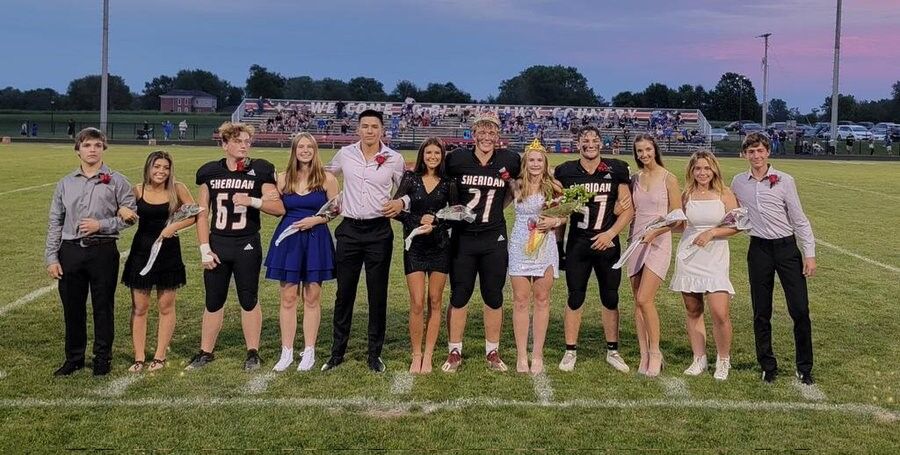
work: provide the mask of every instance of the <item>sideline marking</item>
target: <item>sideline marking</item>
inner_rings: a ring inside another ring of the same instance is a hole
[[[895,273],[900,273],[900,268],[879,262],[852,252],[843,248],[816,238],[815,243],[830,248],[843,254],[848,255],[866,262],[883,268]]]
[[[875,418],[881,422],[892,423],[900,421],[900,413],[874,405],[855,403],[832,404],[828,403],[781,402],[764,401],[760,402],[732,400],[662,399],[634,400],[578,400],[542,403],[533,401],[507,400],[487,398],[459,399],[443,401],[392,401],[361,397],[340,399],[288,398],[254,398],[250,397],[216,398],[199,397],[195,398],[99,399],[85,398],[63,399],[0,399],[0,408],[10,409],[65,408],[100,408],[123,407],[140,408],[147,407],[166,408],[257,407],[315,408],[331,409],[342,408],[350,411],[406,413],[431,413],[439,411],[452,411],[478,407],[546,408],[563,409],[575,408],[590,409],[635,409],[658,408],[683,408],[717,410],[792,412],[826,412]]]
[[[24,296],[21,297],[15,301],[4,306],[0,307],[0,317],[4,316],[7,313],[19,307],[27,304],[58,288],[58,281],[54,279],[54,283],[32,291]],[[125,258],[128,254],[130,250],[120,251],[120,258]]]
[[[142,376],[138,374],[129,373],[129,375],[118,378],[111,381],[107,384],[98,388],[94,392],[95,394],[106,397],[121,397],[129,386],[141,380]]]
[[[660,378],[660,382],[664,389],[664,392],[667,397],[672,398],[689,399],[691,396],[686,382],[683,378],[665,377]]]
[[[394,375],[391,386],[390,393],[394,395],[409,394],[413,386],[414,380],[413,375],[408,372],[399,372]]]
[[[844,189],[851,190],[896,200],[900,200],[900,196],[898,196],[886,193],[858,188],[850,186],[842,185],[820,180],[818,179],[807,177],[799,177],[802,179],[811,181],[815,183],[839,188]]]
[[[257,375],[248,381],[243,392],[250,395],[255,395],[267,391],[268,383],[277,377],[275,372],[271,371],[261,375]]]
[[[531,375],[535,394],[538,399],[538,403],[545,404],[550,404],[553,400],[553,391],[549,377],[544,373]]]
[[[800,393],[803,398],[809,401],[826,401],[827,397],[815,384],[810,385],[806,385],[799,382],[799,380],[795,378],[792,382],[792,386]]]

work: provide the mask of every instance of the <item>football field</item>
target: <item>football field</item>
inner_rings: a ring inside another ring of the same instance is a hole
[[[388,371],[377,376],[366,369],[366,294],[362,280],[346,362],[329,373],[317,371],[330,351],[334,280],[323,285],[323,313],[314,372],[270,372],[279,353],[278,283],[261,278],[260,299],[264,317],[261,351],[263,369],[249,375],[242,370],[245,349],[233,287],[216,351],[217,360],[200,371],[184,372],[184,364],[198,350],[203,302],[202,275],[194,230],[181,233],[189,283],[178,293],[176,328],[166,368],[154,374],[132,375],[126,371],[133,358],[129,328],[130,294],[125,286],[118,286],[113,371],[108,377],[93,379],[88,368],[61,380],[51,376],[63,359],[63,325],[58,293],[43,264],[48,208],[56,181],[79,165],[71,146],[63,144],[0,145],[0,224],[3,232],[0,297],[0,452],[76,449],[161,450],[352,450],[378,448],[404,452],[466,450],[535,450],[558,451],[631,450],[699,451],[795,450],[893,453],[900,444],[900,279],[900,163],[774,159],[772,165],[796,177],[802,203],[816,236],[818,272],[809,282],[817,385],[804,387],[793,379],[793,334],[780,286],[776,286],[773,343],[782,374],[774,385],[763,384],[755,358],[746,262],[748,236],[741,234],[731,240],[731,277],[736,293],[730,308],[734,332],[731,375],[725,383],[713,380],[711,372],[694,378],[681,375],[691,360],[680,294],[661,288],[657,298],[666,368],[657,380],[618,373],[606,364],[596,282],[589,287],[576,371],[566,374],[555,368],[563,352],[564,273],[554,285],[545,355],[546,375],[489,372],[484,365],[480,298],[477,289],[470,306],[462,370],[452,376],[439,371],[446,351],[446,329],[439,335],[434,374],[410,376],[406,372],[410,360],[407,324],[409,301],[402,265],[402,228],[396,223],[384,360]],[[176,175],[197,195],[193,174],[202,163],[222,157],[220,148],[172,146]],[[143,164],[152,147],[111,145],[103,161],[135,183],[140,181]],[[634,371],[638,357],[630,285],[623,279],[621,290],[621,353]],[[508,283],[501,352],[508,366],[516,363]],[[251,154],[284,168],[288,150],[258,148]],[[744,159],[722,159],[725,182],[747,168]],[[665,165],[683,182],[687,157],[663,157]],[[266,248],[278,219],[263,215],[262,243]],[[156,311],[151,306],[147,345],[155,347]],[[136,228],[126,230],[117,246],[125,256]],[[707,317],[708,355],[715,357],[711,322]],[[577,155],[553,155],[552,166]],[[321,152],[326,162],[334,152]],[[511,229],[512,208],[506,210]]]

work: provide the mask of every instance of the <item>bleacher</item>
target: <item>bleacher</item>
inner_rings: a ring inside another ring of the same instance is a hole
[[[490,110],[511,121],[520,116],[527,118],[526,122],[541,127],[543,141],[549,150],[566,153],[574,151],[574,136],[571,130],[557,127],[555,119],[564,117],[577,128],[582,125],[582,118],[588,117],[593,125],[598,127],[607,144],[615,138],[619,139],[621,153],[630,154],[633,136],[641,132],[659,133],[660,119],[679,117],[681,122],[675,128],[668,122],[667,134],[659,135],[658,141],[664,153],[691,153],[699,148],[710,146],[709,132],[711,127],[701,112],[696,110],[557,106],[530,106],[418,103],[410,105],[400,102],[343,102],[343,116],[338,118],[338,101],[285,100],[275,99],[245,99],[232,114],[232,120],[253,124],[258,131],[254,142],[272,145],[286,146],[297,132],[306,131],[312,133],[323,147],[337,148],[357,141],[357,114],[368,108],[385,112],[386,143],[397,149],[416,149],[426,137],[439,137],[451,147],[472,144],[471,123],[477,113]],[[523,147],[538,134],[534,129],[516,132],[505,123],[501,136],[502,145],[515,149]],[[434,122],[427,126],[412,126],[412,117],[427,114]],[[305,124],[289,121],[291,114],[309,119]],[[696,132],[689,140],[680,141],[681,131]],[[618,121],[623,119],[628,119],[623,129]],[[651,117],[654,117],[654,129],[649,127]],[[342,124],[346,119],[346,132],[341,131]],[[402,122],[409,123],[406,127],[398,127]],[[276,123],[278,115],[283,119]]]

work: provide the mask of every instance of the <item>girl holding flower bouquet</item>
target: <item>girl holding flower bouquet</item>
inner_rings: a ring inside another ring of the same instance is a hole
[[[660,350],[660,324],[655,302],[657,291],[665,279],[671,259],[671,227],[662,227],[644,232],[651,223],[673,211],[681,209],[680,193],[677,178],[663,166],[658,145],[651,134],[640,134],[635,139],[633,145],[634,158],[640,171],[632,177],[631,186],[635,217],[631,224],[629,242],[639,242],[643,244],[627,261],[627,269],[635,299],[635,319],[637,336],[640,348],[640,363],[637,373],[652,377],[659,376],[663,360]]]
[[[414,230],[421,229],[421,234],[414,237],[404,253],[403,261],[410,298],[409,331],[412,350],[409,373],[430,373],[432,369],[432,359],[440,328],[442,301],[450,265],[449,222],[436,219],[436,212],[450,204],[454,204],[456,199],[456,185],[444,172],[446,152],[443,142],[437,138],[428,138],[420,146],[414,170],[405,173],[394,198],[410,197],[410,211],[398,214],[396,219],[402,223],[405,237],[409,237]],[[426,322],[426,301],[427,305],[427,327]]]
[[[284,371],[293,363],[293,349],[297,326],[297,310],[299,291],[302,285],[304,350],[300,357],[298,371],[309,371],[315,363],[315,347],[321,316],[321,283],[335,278],[334,246],[331,234],[326,224],[333,215],[316,215],[323,206],[338,195],[339,189],[336,177],[325,170],[319,156],[317,142],[311,134],[304,132],[296,135],[292,141],[291,152],[286,171],[277,175],[277,186],[286,211],[273,235],[265,262],[267,268],[266,278],[280,281],[280,306],[279,319],[282,349],[280,359],[272,369],[279,372]],[[300,230],[276,244],[276,240],[282,232],[292,226]]]
[[[708,368],[706,353],[706,336],[704,320],[704,296],[710,308],[713,322],[713,334],[717,350],[717,357],[714,379],[727,380],[730,368],[730,352],[732,337],[732,326],[729,314],[730,297],[735,293],[729,277],[730,257],[727,238],[739,232],[735,227],[720,226],[727,212],[737,208],[738,204],[733,193],[724,183],[717,159],[711,152],[701,150],[692,154],[687,167],[684,191],[682,195],[683,209],[687,218],[676,256],[676,269],[670,286],[671,290],[681,292],[686,310],[686,327],[693,354],[693,362],[683,373],[694,377],[701,374]]]
[[[172,337],[176,320],[175,306],[176,298],[176,289],[186,284],[186,276],[179,240],[175,233],[194,224],[197,217],[191,216],[181,221],[170,223],[170,217],[185,204],[194,204],[194,199],[185,185],[175,180],[174,163],[170,154],[164,151],[156,151],[149,154],[145,163],[142,183],[134,186],[133,191],[137,201],[138,229],[133,239],[130,251],[124,267],[122,283],[132,290],[132,304],[131,327],[135,361],[128,371],[135,373],[158,370],[165,367],[168,347]],[[147,314],[150,306],[151,290],[156,287],[159,310],[159,320],[156,351],[149,365],[145,365],[145,349],[147,326]],[[159,252],[149,271],[141,276],[141,270],[149,262],[153,245],[159,238],[163,239]]]
[[[509,257],[509,270],[514,300],[513,321],[517,352],[517,371],[521,373],[530,372],[536,374],[543,372],[543,349],[549,318],[550,292],[555,278],[559,276],[558,266],[559,262],[554,230],[567,221],[566,217],[545,217],[541,212],[555,199],[562,194],[562,187],[550,174],[546,149],[536,140],[526,148],[522,161],[520,177],[515,186],[515,220],[508,245]],[[533,299],[534,303],[532,362],[529,369],[527,350],[529,327],[529,306]]]

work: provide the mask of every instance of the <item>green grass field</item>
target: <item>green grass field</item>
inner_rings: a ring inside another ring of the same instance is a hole
[[[757,450],[808,450],[816,452],[894,452],[900,444],[900,318],[900,253],[895,230],[900,218],[900,163],[776,160],[773,165],[796,176],[803,203],[818,239],[818,273],[810,282],[817,389],[802,389],[792,381],[793,349],[792,327],[779,287],[775,294],[774,343],[783,374],[773,386],[761,383],[755,360],[745,256],[748,240],[743,234],[732,239],[731,275],[736,291],[731,313],[734,326],[733,369],[728,381],[719,383],[708,374],[693,379],[681,375],[691,356],[683,321],[684,311],[679,294],[662,289],[656,299],[662,320],[662,348],[669,366],[657,381],[618,373],[605,365],[596,284],[589,291],[578,366],[574,373],[561,373],[555,366],[563,352],[562,316],[566,295],[562,277],[553,289],[552,317],[545,354],[548,368],[546,378],[488,372],[481,361],[483,341],[479,297],[474,297],[465,340],[467,361],[454,377],[439,372],[410,379],[405,373],[410,359],[407,326],[408,296],[402,271],[401,227],[395,223],[395,246],[391,280],[384,375],[370,374],[365,366],[366,291],[360,290],[347,362],[333,372],[269,374],[279,352],[277,283],[262,280],[260,296],[264,314],[261,373],[242,372],[244,351],[237,305],[232,291],[215,362],[202,371],[183,373],[184,362],[198,350],[203,296],[195,234],[182,234],[190,283],[179,292],[177,325],[166,370],[132,379],[125,370],[131,363],[128,289],[119,286],[113,374],[95,380],[87,369],[61,381],[50,376],[63,359],[63,324],[58,296],[42,264],[49,201],[56,181],[78,165],[70,145],[0,145],[0,195],[3,238],[0,297],[0,452],[56,451],[66,449],[171,450],[356,450],[376,448],[404,451],[496,450],[561,451],[637,450],[725,452]],[[177,174],[192,188],[194,171],[204,162],[222,156],[218,148],[172,147]],[[104,161],[136,182],[150,147],[111,146]],[[633,325],[633,295],[624,280],[621,287],[622,355],[635,367],[638,355]],[[323,288],[323,318],[318,347],[319,366],[330,347],[334,281]],[[509,365],[515,358],[510,305],[506,309],[501,351]],[[256,149],[254,155],[284,167],[286,150]],[[723,160],[726,181],[747,167],[741,159]],[[666,158],[667,167],[682,179],[686,158]],[[262,235],[265,246],[278,220],[267,216]],[[155,316],[151,310],[148,346],[155,346]],[[118,246],[127,252],[134,229],[129,229]],[[715,355],[709,321],[708,353]],[[573,156],[553,156],[555,165]],[[443,362],[443,347],[434,362]]]

